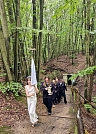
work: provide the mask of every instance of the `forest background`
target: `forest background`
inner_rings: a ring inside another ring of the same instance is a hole
[[[6,73],[1,73],[0,76],[6,76],[6,81],[9,82],[13,81],[17,82],[21,82],[27,76],[31,74],[31,58],[33,57],[35,62],[37,74],[37,81],[40,82],[40,72],[45,71],[41,69],[41,65],[45,63],[54,58],[57,58],[61,55],[65,55],[69,56],[72,60],[72,64],[74,64],[75,55],[81,51],[82,53],[86,55],[86,68],[92,66],[96,66],[96,29],[95,31],[96,25],[95,21],[96,19],[96,0],[64,0],[66,1],[60,0],[56,0],[55,2],[51,0],[42,0],[38,1],[34,0],[31,1],[27,0],[1,0],[0,3],[0,50],[3,63],[3,67]],[[88,79],[86,74],[86,91],[89,95],[89,101],[91,101],[92,87],[93,79],[93,75],[91,74]],[[89,79],[90,83],[90,88],[87,90],[88,80]],[[91,68],[92,71],[95,68]],[[2,71],[2,66],[1,69]]]
[[[71,63],[74,64],[74,60],[79,53],[80,52],[86,56],[86,63],[85,70],[83,70],[74,75],[74,79],[78,76],[84,76],[85,84],[84,82],[85,87],[84,94],[85,97],[90,103],[92,99],[93,83],[95,82],[94,75],[94,70],[96,70],[96,0],[54,0],[56,1],[50,0],[0,0],[0,53],[2,64],[0,68],[0,75],[1,81],[4,77],[4,83],[1,82],[0,87],[1,85],[2,92],[6,92],[6,91],[10,90],[18,97],[18,90],[21,86],[22,81],[29,75],[31,74],[31,58],[33,57],[36,67],[37,80],[39,83],[41,79],[41,75],[45,70],[42,69],[42,65],[46,65],[47,62],[62,55],[66,55],[71,58]]]

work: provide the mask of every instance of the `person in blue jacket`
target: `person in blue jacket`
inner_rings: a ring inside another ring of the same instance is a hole
[[[58,89],[59,87],[59,101],[61,101],[62,96],[64,99],[64,103],[67,104],[66,95],[65,91],[67,91],[67,88],[65,83],[63,79],[61,78],[59,78]]]
[[[52,89],[52,86],[50,80],[50,79],[47,75],[44,79],[44,82],[41,83],[40,90],[42,91],[43,95],[43,103],[46,107],[48,112],[48,115],[51,115],[52,111],[52,93],[49,93],[49,89],[53,90]]]

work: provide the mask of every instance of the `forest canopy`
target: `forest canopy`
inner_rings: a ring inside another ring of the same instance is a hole
[[[2,59],[4,64],[4,68],[6,75],[6,81],[13,81],[13,80],[17,82],[24,78],[28,75],[30,75],[30,71],[31,59],[33,57],[35,62],[38,82],[40,78],[41,64],[45,63],[51,59],[56,58],[61,55],[65,55],[69,56],[72,60],[72,64],[74,64],[74,59],[77,53],[81,52],[86,55],[86,67],[92,66],[96,65],[96,50],[96,38],[95,40],[96,34],[96,22],[95,24],[96,16],[96,0],[55,0],[57,1],[49,0],[1,0],[0,3],[0,47]]]

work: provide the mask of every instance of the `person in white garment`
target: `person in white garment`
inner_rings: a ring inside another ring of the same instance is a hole
[[[36,95],[39,91],[37,87],[37,85],[31,85],[31,76],[28,76],[27,79],[27,85],[25,86],[25,90],[27,99],[28,111],[30,118],[30,122],[32,123],[32,127],[34,127],[35,123],[36,125],[38,121],[38,117],[36,113],[36,107],[37,99]]]

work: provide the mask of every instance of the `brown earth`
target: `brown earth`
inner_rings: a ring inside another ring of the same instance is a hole
[[[10,96],[4,96],[1,92],[0,95],[0,126],[10,126],[12,131],[12,134],[26,134],[24,133],[31,134],[41,134],[39,133],[45,134],[49,134],[47,133],[54,134],[73,134],[74,126],[75,125],[73,109],[70,90],[70,87],[68,87],[68,91],[67,92],[66,91],[68,104],[66,106],[63,102],[63,101],[54,108],[52,108],[52,112],[53,111],[51,116],[47,116],[47,114],[46,109],[42,103],[42,97],[38,96],[37,109],[37,113],[39,116],[39,121],[35,128],[32,128],[29,120],[29,116],[27,110],[26,97],[23,97],[23,102],[15,100],[11,93]],[[81,70],[85,68],[85,63],[86,58],[83,54],[83,57],[82,54],[78,54],[75,59],[73,66],[71,63],[71,59],[70,59],[66,56],[61,56],[57,59],[55,59],[47,63],[46,66],[43,66],[42,69],[45,69],[45,73],[47,74],[54,71],[54,70],[58,70],[62,73],[67,73],[71,74]],[[85,129],[90,133],[88,134],[96,134],[96,117],[91,115],[91,113],[88,113],[82,106],[82,115]],[[77,86],[82,94],[83,94],[84,84],[84,80],[79,78]],[[96,85],[94,82],[94,88],[93,92],[95,96],[96,94]],[[6,134],[2,132],[1,134]]]
[[[38,125],[37,123],[33,129],[31,126],[31,124],[29,120],[29,116],[27,114],[26,118],[15,122],[14,127],[13,125],[12,130],[13,134],[27,134],[25,133],[30,134],[59,134],[74,134],[74,128],[73,130],[75,124],[74,121],[74,114],[72,114],[72,103],[70,101],[70,88],[68,88],[67,95],[68,104],[67,105],[63,103],[63,99],[61,103],[56,105],[55,108],[52,108],[52,115],[47,115],[46,109],[42,103],[42,99],[40,104],[40,102],[37,103],[37,113],[39,117],[39,120]],[[37,100],[40,101],[40,100],[41,99]]]
[[[50,116],[49,117],[45,107],[42,102],[42,98],[40,97],[38,97],[37,108],[37,113],[39,117],[39,121],[33,129],[32,127],[29,118],[28,112],[27,109],[27,105],[26,103],[24,104],[15,100],[14,97],[5,99],[5,98],[1,93],[2,99],[2,101],[0,98],[0,107],[1,105],[0,114],[0,126],[10,126],[11,128],[12,134],[31,134],[41,134],[39,133],[46,134],[66,134],[74,134],[74,130],[75,124],[76,123],[74,119],[75,119],[75,115],[72,110],[73,109],[71,97],[71,92],[70,87],[68,87],[68,91],[66,91],[67,101],[68,102],[67,104],[63,103],[63,99],[60,104],[58,104],[53,108],[52,109],[52,115]],[[4,131],[0,133],[3,134],[5,134]],[[25,100],[26,102],[26,99]]]

